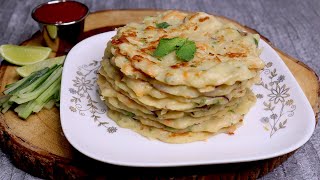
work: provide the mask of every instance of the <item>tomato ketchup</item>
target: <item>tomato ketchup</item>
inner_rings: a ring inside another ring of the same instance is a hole
[[[83,20],[81,19],[85,18],[88,13],[88,9],[84,4],[74,1],[52,1],[41,5],[35,9],[32,15],[34,19],[35,19],[39,22],[46,24],[57,24],[55,25],[73,22]]]

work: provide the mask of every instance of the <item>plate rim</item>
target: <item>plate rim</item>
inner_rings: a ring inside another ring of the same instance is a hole
[[[182,162],[166,163],[160,164],[162,163],[140,163],[124,162],[113,160],[104,160],[100,159],[90,152],[83,150],[78,144],[71,140],[68,133],[66,133],[66,129],[65,125],[62,120],[64,115],[61,112],[64,106],[62,105],[60,108],[60,120],[63,132],[66,138],[71,145],[80,152],[85,155],[91,158],[101,162],[117,165],[123,166],[136,167],[171,167],[176,166],[174,167],[201,165],[225,164],[234,163],[244,163],[248,162],[268,159],[281,156],[287,154],[296,150],[305,144],[311,137],[315,129],[316,119],[314,115],[312,119],[311,125],[312,123],[312,130],[306,135],[297,142],[294,146],[290,146],[290,148],[285,148],[284,150],[271,153],[267,155],[262,156],[257,154],[257,157],[249,158],[241,158],[225,161],[212,162],[212,160],[202,161],[194,161],[188,162],[184,161]],[[308,104],[308,111],[312,111],[313,115],[314,113],[310,104],[308,100],[297,81],[283,60],[278,53],[269,43],[262,39],[260,40],[266,43],[273,50],[281,61],[282,65],[287,71],[286,75],[290,75],[293,80],[294,86],[298,87],[297,90],[299,91],[298,94],[302,94],[302,98],[303,102]],[[80,44],[84,43],[92,38],[96,38],[105,34],[115,33],[115,31],[109,31],[92,36],[83,40],[76,45],[70,51],[70,52]],[[64,83],[63,78],[62,77],[62,81],[61,88],[62,88]],[[61,89],[61,97],[63,97],[63,92]],[[67,62],[68,58],[68,54],[65,61]],[[64,75],[64,70],[62,76]]]

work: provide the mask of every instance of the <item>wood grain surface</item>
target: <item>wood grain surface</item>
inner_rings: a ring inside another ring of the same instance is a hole
[[[303,61],[319,73],[319,45],[320,39],[317,31],[320,25],[319,20],[319,1],[295,1],[280,1],[282,2],[272,1],[265,2],[259,1],[230,1],[226,2],[206,1],[154,1],[156,2],[139,0],[137,1],[84,1],[92,10],[97,10],[109,8],[173,8],[198,11],[204,11],[222,15],[229,17],[256,29],[265,36],[267,37],[279,48]],[[16,0],[6,1],[2,0],[0,3],[1,8],[0,13],[0,31],[2,34],[0,41],[1,44],[7,43],[18,44],[23,40],[28,38],[32,33],[36,31],[37,27],[29,15],[31,10],[39,1],[26,0],[23,4]],[[273,172],[261,179],[319,179],[320,175],[320,161],[318,155],[320,151],[320,144],[317,140],[319,137],[319,128],[317,128],[311,140],[299,150],[286,162],[280,166]],[[33,177],[13,167],[4,154],[0,153],[0,179],[33,179]]]

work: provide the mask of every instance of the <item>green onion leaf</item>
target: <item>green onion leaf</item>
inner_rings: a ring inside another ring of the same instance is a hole
[[[257,39],[255,38],[253,38],[256,45],[258,48],[258,43],[259,43]]]
[[[160,29],[164,29],[170,26],[171,25],[166,22],[164,22],[156,24],[156,27]]]
[[[126,112],[126,114],[124,115],[131,117],[131,118],[135,116],[135,114],[131,112]]]

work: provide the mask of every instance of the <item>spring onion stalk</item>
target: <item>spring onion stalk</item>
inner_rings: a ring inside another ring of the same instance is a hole
[[[32,92],[29,93],[19,94],[17,99],[14,100],[15,103],[20,104],[24,103],[36,98],[41,94],[54,82],[60,77],[61,77],[62,71],[62,67],[61,67],[57,69],[48,77],[48,79],[36,89]]]
[[[18,116],[24,119],[28,118],[33,112],[38,113],[42,108],[51,109],[55,105],[59,105],[60,97],[61,78],[62,72],[62,65],[56,65],[50,68],[47,67],[41,70],[34,72],[28,76],[14,83],[10,84],[5,87],[8,88],[4,91],[4,95],[0,96],[0,112],[4,113],[13,107]]]
[[[29,76],[28,77],[21,80],[17,82],[17,85],[14,85],[8,89],[4,91],[4,94],[13,94],[26,87],[31,84],[40,77],[42,76],[49,71],[49,68],[45,68],[41,70],[33,73]]]

